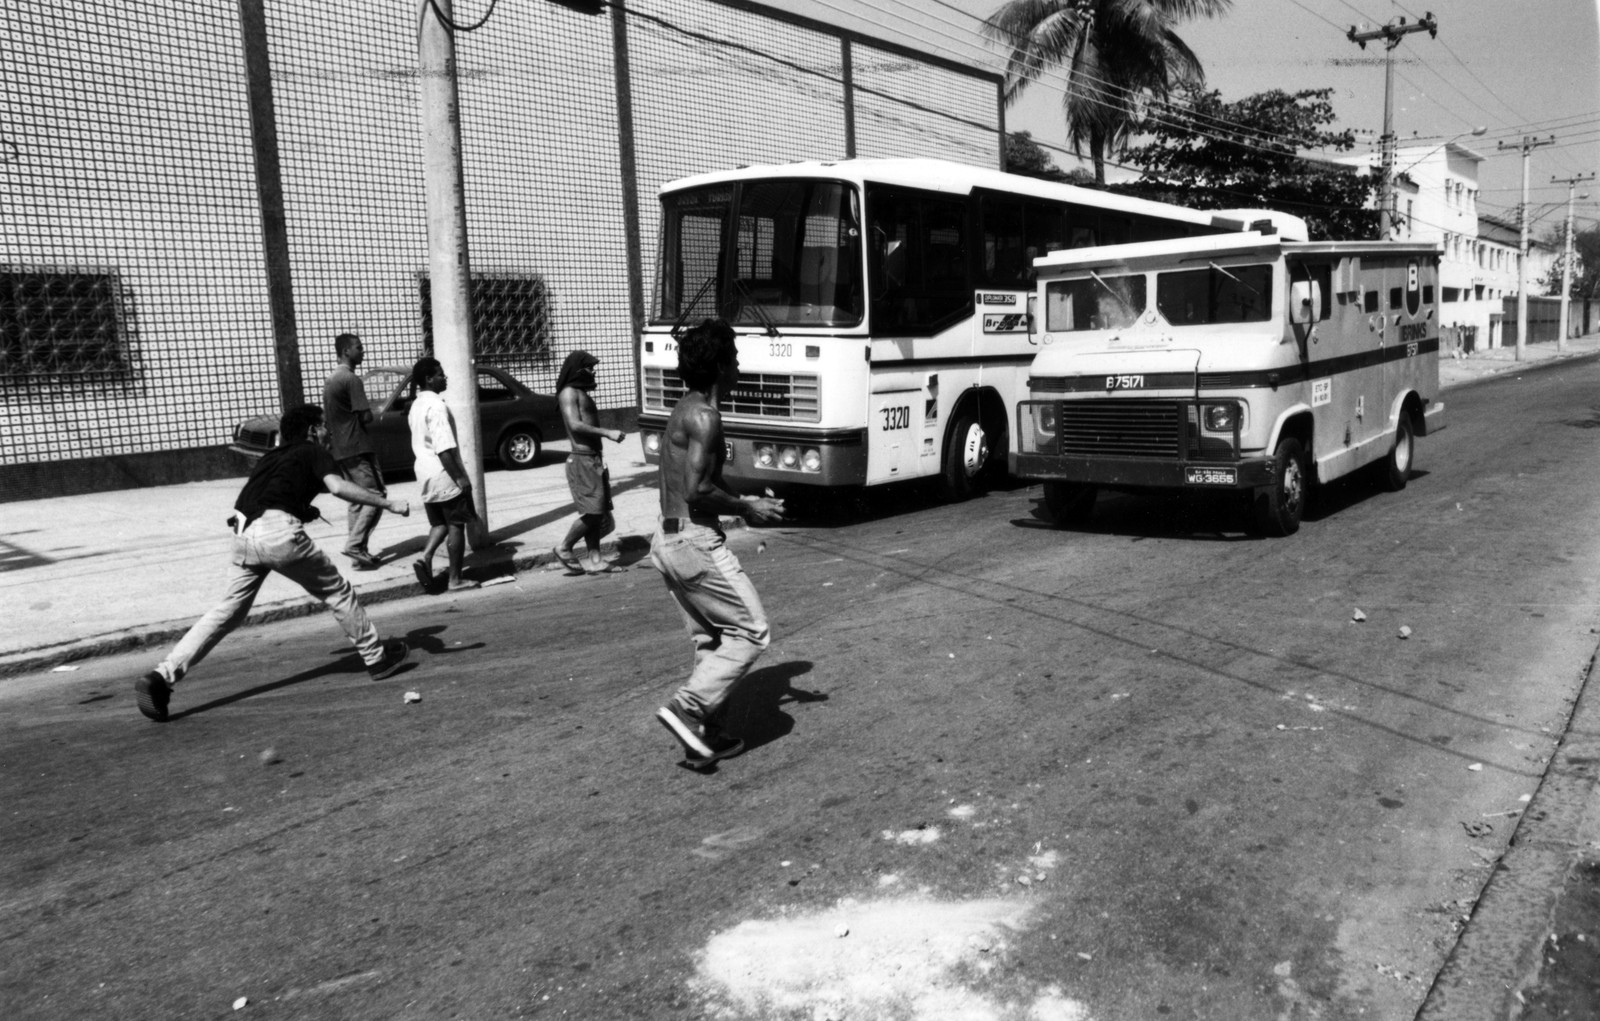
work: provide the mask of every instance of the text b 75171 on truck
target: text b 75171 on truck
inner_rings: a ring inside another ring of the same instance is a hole
[[[1019,403],[1011,473],[1044,484],[1045,509],[1062,524],[1087,518],[1100,488],[1230,490],[1249,494],[1254,525],[1265,535],[1284,536],[1298,530],[1310,487],[1373,464],[1391,490],[1404,487],[1412,469],[1416,437],[1443,428],[1438,366],[1438,251],[1434,245],[1398,242],[1300,242],[1265,233],[1245,233],[1054,252],[1037,260],[1040,351],[1031,364],[1027,400]]]

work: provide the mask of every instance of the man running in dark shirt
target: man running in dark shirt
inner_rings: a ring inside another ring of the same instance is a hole
[[[350,503],[381,507],[406,517],[410,505],[403,500],[392,500],[348,482],[324,445],[323,411],[313,404],[290,408],[280,419],[280,446],[264,455],[241,490],[230,523],[234,529],[232,569],[225,598],[197,622],[159,665],[134,683],[138,708],[147,718],[165,722],[172,689],[224,637],[243,622],[266,576],[275,570],[326,603],[362,657],[373,680],[389,677],[405,660],[409,649],[402,639],[380,641],[349,583],[304,532],[304,523],[320,516],[312,501],[324,490]]]

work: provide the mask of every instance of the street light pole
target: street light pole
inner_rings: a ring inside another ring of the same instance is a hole
[[[1392,121],[1393,67],[1392,52],[1406,34],[1427,30],[1432,38],[1437,36],[1437,20],[1429,11],[1417,24],[1408,24],[1404,17],[1400,17],[1383,26],[1368,30],[1358,30],[1358,26],[1352,26],[1347,33],[1347,38],[1365,48],[1368,41],[1384,39],[1386,73],[1384,103],[1384,126],[1381,140],[1382,152],[1382,165],[1379,190],[1380,240],[1388,240],[1392,227],[1394,198],[1393,191],[1393,167],[1395,152],[1395,138]]]
[[[1594,181],[1596,177],[1595,172],[1568,178],[1552,178],[1552,183],[1566,183],[1569,189],[1565,230],[1565,241],[1562,265],[1561,297],[1557,346],[1559,351],[1564,350],[1570,323],[1569,315],[1571,266],[1574,256],[1574,202],[1576,185],[1588,181]]]
[[[1526,346],[1529,237],[1529,171],[1531,151],[1538,146],[1554,144],[1554,135],[1538,141],[1531,136],[1524,136],[1520,144],[1522,155],[1522,187],[1521,191],[1517,318],[1517,335],[1515,349],[1515,360],[1523,360]],[[1501,150],[1519,147],[1501,142],[1496,147]]]

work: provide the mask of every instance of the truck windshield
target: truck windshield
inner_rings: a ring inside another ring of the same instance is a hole
[[[1106,276],[1092,273],[1088,278],[1053,281],[1046,285],[1046,330],[1057,332],[1123,328],[1133,324],[1142,312],[1146,302],[1146,281],[1143,275]]]
[[[1170,324],[1177,326],[1266,321],[1270,316],[1273,272],[1271,265],[1240,265],[1225,267],[1213,264],[1204,268],[1158,273],[1156,284],[1157,309]]]
[[[739,187],[720,185],[670,194],[663,198],[662,242],[654,318],[658,321],[692,320],[718,315],[739,326],[852,326],[862,322],[864,308],[859,197],[856,189],[839,182],[808,180],[748,181]]]

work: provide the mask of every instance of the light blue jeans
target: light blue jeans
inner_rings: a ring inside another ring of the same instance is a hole
[[[688,682],[673,695],[671,700],[693,717],[704,721],[716,712],[770,642],[770,628],[759,597],[736,557],[726,548],[721,528],[682,521],[682,531],[670,535],[658,530],[652,541],[651,561],[662,575],[680,611],[695,648],[693,670]]]
[[[170,684],[176,684],[226,636],[243,622],[269,572],[276,571],[303,587],[307,592],[325,602],[368,666],[382,661],[383,652],[376,631],[357,600],[353,588],[324,553],[306,535],[301,521],[283,511],[266,511],[233,540],[232,565],[224,599],[195,623],[157,668]]]
[[[383,512],[381,507],[350,503],[347,512],[348,535],[344,548],[346,552],[369,553],[368,542]],[[383,479],[374,454],[364,454],[354,458],[344,459],[340,463],[345,476],[352,483],[382,495],[387,495]]]

